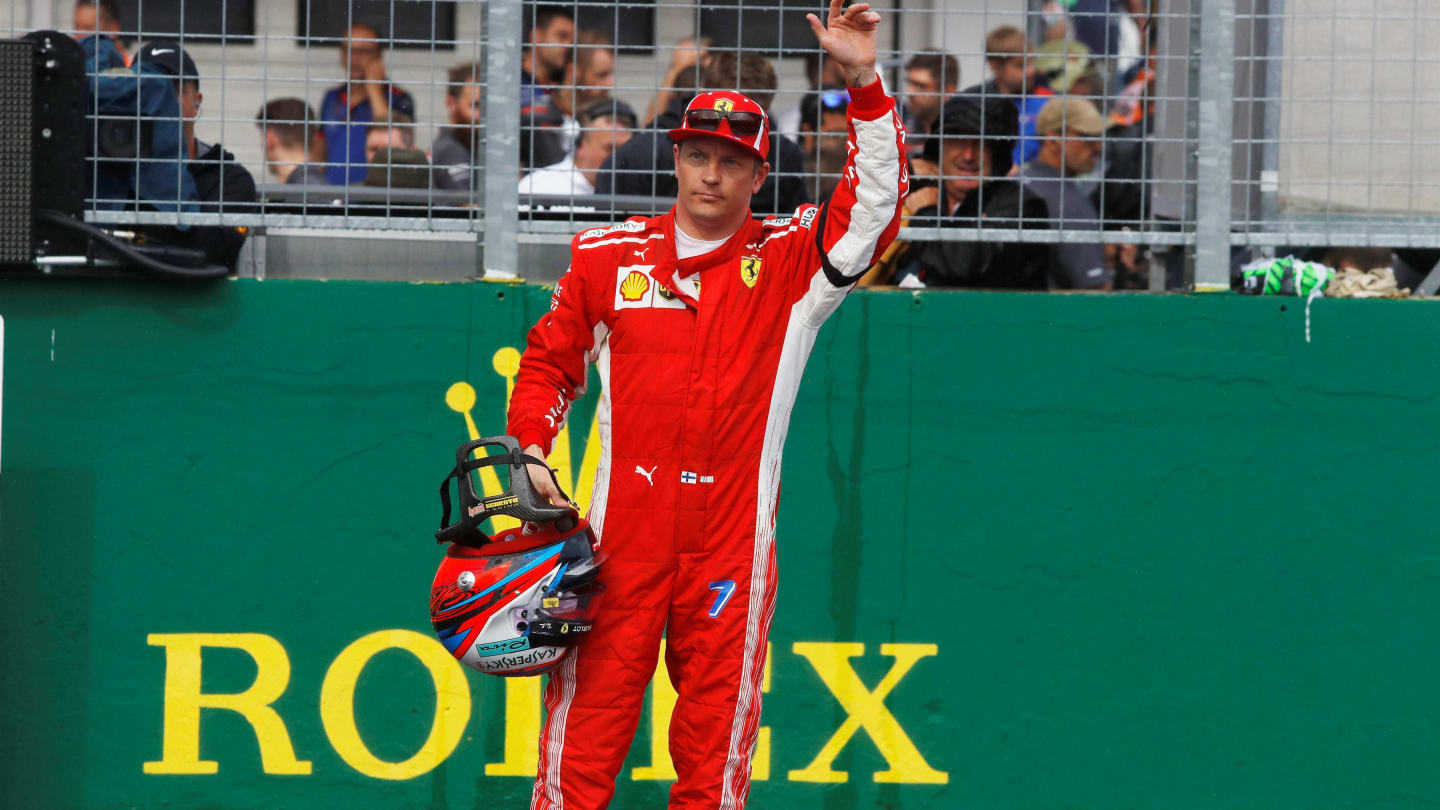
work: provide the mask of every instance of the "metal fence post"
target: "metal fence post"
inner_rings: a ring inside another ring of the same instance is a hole
[[[506,0],[491,0],[486,6],[484,34],[487,44],[485,95],[486,134],[485,145],[483,236],[483,275],[514,278],[518,270],[518,196],[520,117],[520,87],[523,4]]]
[[[1279,146],[1281,114],[1281,99],[1284,61],[1285,0],[1269,0],[1266,4],[1266,48],[1264,118],[1264,144],[1260,178],[1261,214],[1265,229],[1273,229],[1278,213],[1277,197],[1279,182]]]
[[[1232,157],[1235,79],[1235,18],[1236,0],[1204,0],[1200,5],[1201,41],[1198,116],[1195,282],[1196,292],[1229,291],[1233,176]]]

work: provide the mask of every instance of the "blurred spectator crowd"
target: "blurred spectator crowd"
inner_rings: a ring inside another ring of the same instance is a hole
[[[861,282],[868,285],[1054,290],[1147,288],[1149,254],[1142,244],[1103,244],[1100,230],[1140,230],[1146,220],[1146,146],[1154,71],[1153,33],[1143,0],[1057,0],[1022,29],[1005,25],[983,33],[984,81],[966,80],[954,55],[929,52],[912,55],[900,66],[900,86],[890,88],[906,124],[911,191],[902,211],[911,233],[935,232],[935,239],[898,240]],[[579,205],[590,195],[672,197],[676,189],[668,130],[679,125],[686,102],[703,88],[736,88],[754,98],[772,114],[771,172],[754,200],[754,213],[787,213],[805,202],[825,203],[846,159],[848,93],[835,65],[810,52],[804,62],[808,92],[793,106],[774,109],[779,82],[774,61],[755,52],[717,49],[705,38],[673,43],[668,67],[643,115],[615,96],[616,47],[604,34],[579,28],[567,6],[527,6],[527,38],[522,58],[518,186],[523,207]],[[266,168],[276,184],[326,187],[353,185],[476,193],[483,180],[485,117],[481,64],[466,61],[449,68],[444,83],[446,120],[429,146],[417,142],[416,101],[387,71],[384,36],[370,24],[355,23],[338,53],[347,78],[324,93],[316,106],[295,96],[269,99],[254,116],[263,140]],[[204,207],[256,202],[256,182],[222,145],[204,142],[194,131],[201,104],[200,71],[176,41],[147,41],[130,57],[118,45],[119,21],[110,0],[80,0],[74,9],[77,37],[109,38],[126,64],[148,64],[173,76],[184,127],[183,154]],[[1057,241],[1025,240],[1022,231],[1063,230]],[[979,228],[979,238],[957,241],[945,230]],[[239,242],[218,253],[232,264]]]

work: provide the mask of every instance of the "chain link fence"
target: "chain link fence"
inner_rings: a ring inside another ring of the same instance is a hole
[[[782,213],[827,199],[844,159],[846,89],[804,21],[820,2],[761,1],[581,0],[548,4],[419,0],[31,0],[11,5],[10,35],[55,28],[79,40],[87,56],[87,221],[112,229],[197,226],[240,234],[251,262],[266,238],[309,239],[355,257],[386,239],[396,247],[392,278],[432,275],[404,259],[405,245],[446,244],[465,273],[550,279],[563,272],[569,235],[590,225],[669,209],[675,186],[668,136],[689,97],[705,89],[739,89],[761,100],[773,123],[771,174],[753,200],[756,213]],[[1004,287],[1228,290],[1234,266],[1256,255],[1366,250],[1421,280],[1440,257],[1440,144],[1440,85],[1427,44],[1440,39],[1440,6],[1428,0],[897,0],[881,10],[881,74],[906,119],[913,190],[898,248],[871,280],[884,284],[947,286],[943,272],[916,270],[925,254],[946,266],[984,261]],[[106,104],[126,81],[143,96],[159,75],[175,90],[140,116]],[[292,261],[317,260],[291,244]]]

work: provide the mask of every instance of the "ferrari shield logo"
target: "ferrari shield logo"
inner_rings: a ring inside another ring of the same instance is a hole
[[[757,256],[748,256],[741,259],[740,264],[740,277],[747,287],[753,288],[757,282],[762,266],[762,260]]]
[[[722,113],[727,113],[734,108],[734,103],[731,99],[721,98],[715,101],[713,109]]]

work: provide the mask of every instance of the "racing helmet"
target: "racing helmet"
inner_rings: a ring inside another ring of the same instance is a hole
[[[570,647],[577,645],[591,632],[603,585],[597,580],[602,559],[595,551],[598,542],[589,524],[569,508],[551,506],[535,494],[524,465],[545,462],[522,454],[515,439],[506,435],[468,442],[458,449],[456,466],[441,484],[442,518],[436,541],[451,544],[433,580],[430,602],[431,623],[441,643],[461,663],[480,672],[500,676],[529,676],[543,673],[558,665]],[[508,466],[510,487],[499,495],[480,497],[475,493],[470,473],[484,466]],[[491,536],[481,531],[478,524],[499,513],[525,520],[522,526]],[[460,518],[451,525],[450,480],[458,480]],[[471,459],[472,453],[489,445],[499,445],[508,452]]]

